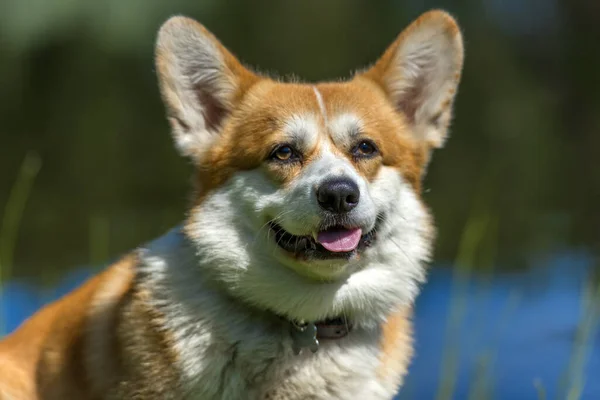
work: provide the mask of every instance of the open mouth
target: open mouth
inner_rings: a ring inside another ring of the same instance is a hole
[[[300,236],[294,235],[286,231],[279,225],[271,221],[269,225],[274,234],[274,238],[278,246],[282,249],[293,254],[295,258],[310,259],[348,259],[357,254],[363,251],[372,244],[376,237],[376,227],[364,235],[360,228],[349,228],[341,226],[334,226],[318,232],[315,236]]]

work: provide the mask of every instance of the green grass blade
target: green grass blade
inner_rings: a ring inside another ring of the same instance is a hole
[[[2,286],[11,276],[14,260],[14,253],[18,237],[19,229],[27,201],[30,195],[35,179],[39,172],[42,163],[38,154],[34,152],[28,152],[22,163],[15,182],[10,192],[5,208],[1,226],[0,227],[0,291],[2,290]],[[5,331],[3,312],[0,307],[0,335]]]

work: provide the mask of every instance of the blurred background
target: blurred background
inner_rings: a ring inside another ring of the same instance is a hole
[[[0,0],[0,335],[11,331],[38,307],[60,295],[127,250],[160,235],[181,220],[187,200],[190,166],[174,151],[159,96],[153,62],[153,46],[158,27],[171,15],[182,14],[201,20],[240,60],[261,70],[315,81],[349,76],[351,72],[372,62],[410,21],[429,8],[444,8],[457,18],[465,36],[466,62],[449,142],[434,156],[423,193],[435,216],[439,230],[435,261],[416,308],[416,355],[400,399],[600,399],[600,261],[600,160],[600,2],[592,0],[420,0],[406,1],[330,0],[326,1],[156,0]]]

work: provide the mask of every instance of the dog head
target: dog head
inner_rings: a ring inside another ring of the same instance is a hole
[[[197,174],[194,200],[185,229],[197,252],[201,268],[235,296],[255,305],[298,319],[316,320],[345,313],[359,320],[365,315],[385,315],[393,307],[411,302],[419,289],[434,233],[428,212],[420,199],[420,184],[433,150],[444,143],[463,62],[462,38],[455,20],[443,11],[432,11],[423,15],[404,30],[373,66],[344,82],[309,84],[279,82],[247,70],[205,27],[185,17],[173,17],[159,31],[156,60],[160,86],[177,148],[195,164]]]

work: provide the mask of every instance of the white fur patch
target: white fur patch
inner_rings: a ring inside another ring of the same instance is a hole
[[[284,122],[284,134],[288,137],[290,142],[298,146],[300,151],[308,151],[317,144],[319,133],[319,125],[314,115],[306,114],[296,114]]]
[[[326,124],[328,120],[327,115],[325,104],[322,96],[318,89],[314,86],[313,85],[313,90],[315,94],[322,116]]]
[[[363,123],[354,113],[343,113],[333,117],[328,125],[330,133],[337,146],[343,149],[349,148],[363,130]]]

